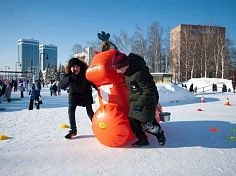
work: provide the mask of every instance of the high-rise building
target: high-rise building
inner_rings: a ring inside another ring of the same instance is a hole
[[[38,72],[39,68],[39,41],[32,39],[19,39],[18,42],[18,60],[21,64],[21,71],[25,72],[34,70]]]
[[[16,69],[17,67],[17,63],[22,66],[20,71],[27,73],[22,76],[33,77],[33,80],[36,80],[40,78],[40,73],[44,73],[44,78],[47,69],[53,69],[53,70],[57,69],[57,46],[53,45],[52,44],[48,45],[43,44],[39,45],[39,41],[32,39],[19,39],[18,42],[18,61],[16,64]]]
[[[39,55],[40,61],[39,59],[40,64],[39,67],[40,65],[40,70],[42,71],[48,68],[57,68],[57,46],[51,44],[47,45],[45,44],[41,44],[39,47],[39,51],[40,57]]]
[[[195,25],[191,25],[181,24],[172,29],[170,33],[170,50],[171,68],[174,80],[179,81],[184,81],[192,78],[207,77],[220,77],[224,74],[223,70],[225,62],[223,61],[226,59],[225,54],[225,27],[211,26]]]

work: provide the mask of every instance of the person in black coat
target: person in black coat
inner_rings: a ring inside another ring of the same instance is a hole
[[[87,67],[88,67],[86,63],[82,61],[77,58],[71,58],[69,61],[67,66],[65,66],[65,71],[66,73],[61,80],[58,85],[59,88],[64,90],[68,87],[69,87],[68,96],[68,105],[69,103],[68,111],[70,127],[70,131],[69,132],[65,137],[67,139],[71,139],[72,137],[77,135],[77,131],[75,115],[76,108],[77,106],[81,106],[86,108],[87,114],[91,121],[93,117],[94,113],[93,109],[92,108],[93,101],[92,92],[92,85],[95,89],[97,87],[96,86],[87,80],[85,74]]]
[[[34,83],[33,83],[32,87],[29,92],[30,98],[30,100],[28,110],[33,110],[33,106],[35,102],[36,108],[36,109],[40,109],[39,99],[40,95],[40,90],[37,89]]]
[[[149,144],[147,137],[144,131],[152,134],[158,138],[159,145],[164,145],[166,141],[163,130],[160,125],[155,118],[156,107],[158,103],[159,99],[159,95],[154,81],[152,76],[149,71],[149,69],[146,65],[146,63],[143,58],[135,54],[131,53],[127,56],[123,53],[119,53],[115,55],[112,61],[112,67],[116,69],[118,73],[124,74],[127,86],[129,90],[129,104],[130,102],[129,118],[131,129],[135,135],[139,139],[131,146],[136,147],[144,146]]]
[[[53,93],[56,97],[57,95],[58,85],[57,87],[56,82],[54,82],[52,87]]]
[[[236,91],[236,74],[235,72],[232,76],[232,83],[233,93],[235,93]]]
[[[193,85],[194,84],[191,84],[189,90],[190,92],[194,92]]]

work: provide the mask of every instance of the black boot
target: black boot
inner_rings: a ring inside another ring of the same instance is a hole
[[[74,130],[70,130],[69,133],[64,137],[67,139],[71,139],[72,137],[77,135],[77,131],[76,130],[72,131]]]
[[[157,137],[157,139],[160,146],[161,144],[161,146],[165,145],[166,139],[164,135],[164,131],[161,128],[160,124],[155,121],[157,120],[152,121],[154,122],[150,122],[143,124],[142,125],[145,131]]]
[[[163,146],[164,144],[165,146],[166,139],[164,135],[164,131],[162,129],[158,130],[158,132],[154,135],[156,136],[159,143],[159,145]]]
[[[132,147],[139,147],[149,145],[149,144],[146,134],[145,136],[139,139],[138,138],[138,142],[137,140],[136,142],[132,144]]]

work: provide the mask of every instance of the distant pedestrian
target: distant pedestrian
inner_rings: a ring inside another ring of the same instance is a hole
[[[5,83],[2,82],[1,87],[1,96],[2,94],[1,98],[5,96],[6,92],[6,87],[7,87]]]
[[[20,98],[24,98],[24,93],[25,89],[23,85],[24,84],[21,84],[20,89]]]
[[[34,83],[33,84],[31,90],[29,91],[30,99],[29,105],[28,109],[31,110],[33,110],[34,103],[36,105],[36,109],[40,109],[39,96],[40,98],[40,90],[36,89],[36,87]]]
[[[37,90],[41,91],[41,82],[42,81],[38,80],[36,85],[37,89]]]
[[[52,97],[53,93],[53,85],[51,83],[50,88],[50,94]]]
[[[233,93],[235,93],[236,91],[236,73],[234,73],[232,77],[232,83]]]
[[[61,88],[58,86],[57,85],[58,89],[57,92],[58,90],[58,95],[61,95]]]
[[[3,85],[5,85],[0,79],[0,104],[2,101],[2,97],[4,94],[3,89]]]
[[[7,84],[5,92],[5,96],[6,96],[8,102],[11,102],[11,96],[12,88],[8,82]]]
[[[57,87],[56,82],[54,82],[52,87],[53,95],[56,96],[57,96],[58,85]]]
[[[17,82],[18,81],[14,80],[12,82],[14,92],[17,92]]]
[[[217,86],[214,82],[212,85],[212,91],[215,92],[216,91],[217,93]]]
[[[226,84],[223,84],[222,88],[222,92],[227,92],[227,88]]]
[[[197,93],[197,86],[195,86],[194,91],[194,93]]]
[[[194,84],[191,84],[189,90],[190,92],[194,92],[193,85]]]

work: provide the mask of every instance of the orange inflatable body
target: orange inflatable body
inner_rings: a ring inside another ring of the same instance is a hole
[[[88,80],[92,82],[98,87],[99,107],[95,113],[93,118],[92,127],[94,133],[96,137],[102,144],[113,147],[121,146],[131,139],[132,135],[129,124],[128,117],[129,106],[128,97],[128,92],[123,75],[117,73],[115,69],[112,68],[112,59],[114,55],[119,51],[115,50],[109,50],[103,52],[97,53],[94,57],[89,67],[86,72],[86,76]]]
[[[122,110],[117,106],[108,103],[107,105],[101,106],[100,107],[95,113],[93,120],[92,127],[94,133],[97,139],[103,144],[107,146],[115,147],[120,146],[126,143],[130,138],[131,137],[130,130],[129,122],[127,117],[127,113],[122,112]]]

